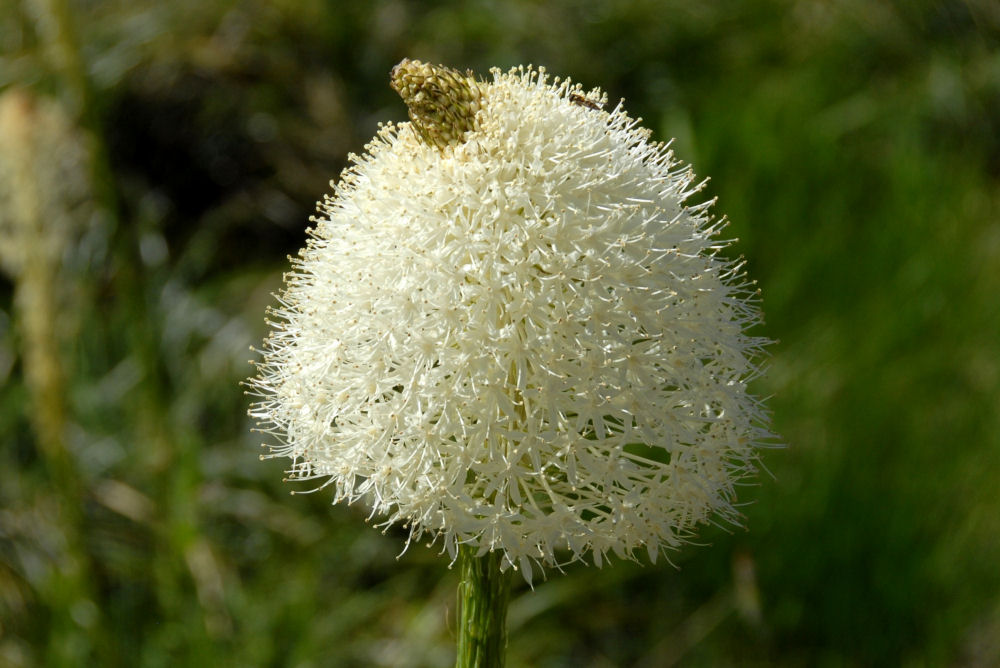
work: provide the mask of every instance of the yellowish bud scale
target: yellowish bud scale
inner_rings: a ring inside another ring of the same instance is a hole
[[[391,71],[391,86],[402,98],[408,108],[413,127],[423,140],[442,149],[462,141],[466,132],[475,129],[476,115],[480,108],[482,96],[479,86],[471,73],[464,74],[456,70],[415,60],[404,59]]]

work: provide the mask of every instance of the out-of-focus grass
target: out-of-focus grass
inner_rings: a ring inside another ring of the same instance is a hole
[[[775,426],[789,447],[763,453],[769,474],[745,490],[747,529],[710,529],[702,537],[711,547],[684,549],[667,565],[570,569],[514,596],[510,665],[991,665],[1000,657],[1000,319],[1000,18],[991,2],[702,3],[635,1],[579,7],[578,3],[324,3],[317,0],[232,3],[186,1],[71,3],[113,171],[120,216],[95,218],[63,258],[59,323],[69,419],[65,439],[81,483],[80,518],[67,517],[31,426],[33,404],[23,381],[25,345],[13,313],[13,281],[0,283],[0,646],[0,661],[14,665],[443,665],[451,662],[455,576],[435,550],[416,545],[397,560],[403,539],[365,526],[363,509],[330,507],[328,494],[288,497],[280,462],[259,462],[238,381],[250,374],[248,347],[264,335],[263,313],[327,183],[382,121],[406,116],[386,84],[388,69],[404,55],[478,70],[530,61],[627,99],[627,106],[712,181],[709,188],[763,292],[767,335],[779,339],[757,391],[773,395]],[[60,59],[34,3],[14,2],[0,8],[0,88],[17,85],[72,105]],[[86,565],[79,591],[61,588],[67,564]],[[66,541],[73,521],[82,529],[82,545]]]

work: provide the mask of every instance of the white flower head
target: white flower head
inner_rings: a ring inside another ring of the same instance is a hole
[[[294,259],[251,390],[258,397],[249,414],[280,441],[268,456],[290,457],[292,478],[325,480],[339,501],[363,500],[388,525],[402,524],[414,538],[429,534],[454,556],[460,543],[503,552],[505,565],[519,567],[530,581],[532,565],[551,566],[588,556],[599,566],[609,552],[630,559],[643,546],[654,561],[661,550],[678,546],[714,514],[735,522],[734,486],[754,470],[756,447],[769,438],[763,406],[746,388],[765,340],[746,334],[760,319],[755,293],[737,263],[720,257],[719,222],[707,215],[708,204],[685,204],[701,184],[619,106],[605,112],[606,97],[528,67],[493,73],[492,82],[408,60],[393,71],[393,84],[407,102],[414,122],[384,125],[323,202],[306,248]]]

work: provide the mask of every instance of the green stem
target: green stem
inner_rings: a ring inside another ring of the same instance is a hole
[[[503,668],[506,646],[506,617],[510,586],[510,569],[501,573],[501,555],[497,550],[477,558],[475,548],[460,546],[459,551],[460,573],[458,646],[456,668]]]

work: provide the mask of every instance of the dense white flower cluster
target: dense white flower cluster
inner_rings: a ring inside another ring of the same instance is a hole
[[[474,121],[457,141],[433,143],[411,123],[384,126],[323,203],[307,246],[294,261],[251,390],[257,397],[250,414],[280,441],[268,456],[290,457],[293,479],[325,479],[341,502],[362,499],[389,525],[402,524],[414,538],[430,534],[453,556],[459,543],[499,551],[530,580],[532,565],[554,565],[589,555],[598,566],[609,552],[628,559],[644,547],[652,558],[690,537],[696,525],[716,514],[734,521],[734,485],[753,471],[757,445],[768,438],[765,410],[745,385],[756,372],[754,359],[766,342],[745,332],[760,319],[754,295],[738,264],[720,257],[719,227],[702,205],[684,205],[699,188],[694,176],[619,107],[606,112],[604,94],[547,77],[542,70],[519,68],[472,84]]]

